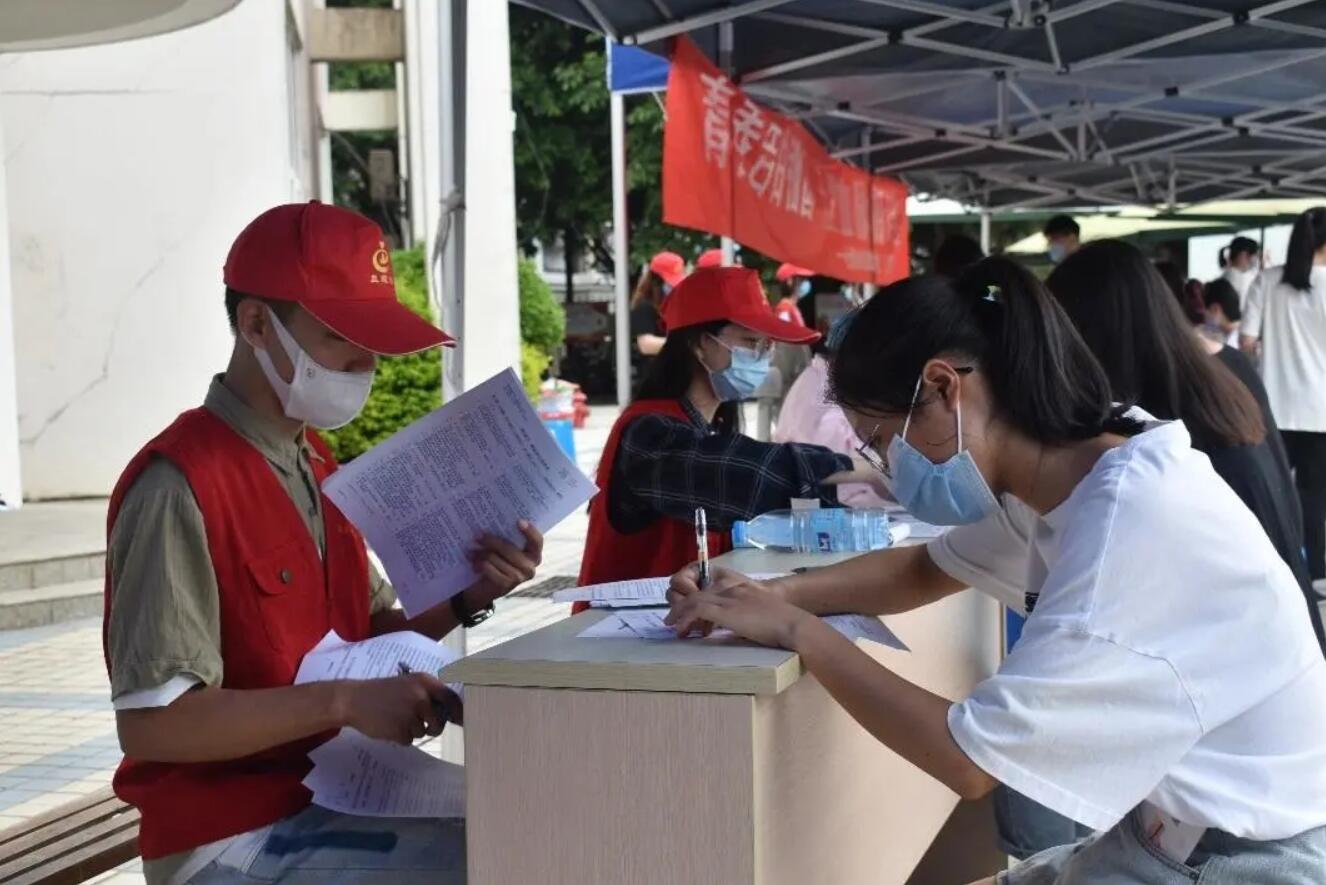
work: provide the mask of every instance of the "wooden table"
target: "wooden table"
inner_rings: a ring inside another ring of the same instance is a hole
[[[470,885],[530,883],[592,885],[873,883],[905,883],[958,804],[953,793],[878,743],[834,703],[791,652],[737,643],[580,639],[577,635],[605,613],[592,610],[472,656],[447,668],[442,678],[466,683],[466,744],[469,874]],[[918,611],[885,620],[912,650],[908,654],[865,642],[868,652],[899,674],[937,693],[957,699],[993,670],[998,660],[998,607],[987,598],[968,591]],[[715,560],[720,565],[749,572],[774,572],[835,561],[833,557],[740,550]]]

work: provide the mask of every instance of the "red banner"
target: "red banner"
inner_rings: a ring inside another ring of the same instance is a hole
[[[905,208],[907,186],[835,159],[798,122],[756,103],[716,68],[687,38],[676,40],[668,85],[664,147],[664,222],[732,238],[771,257],[848,281],[886,284],[909,275],[909,231]]]

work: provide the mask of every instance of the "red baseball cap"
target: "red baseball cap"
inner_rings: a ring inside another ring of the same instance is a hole
[[[814,271],[809,269],[788,263],[783,263],[777,270],[775,276],[776,280],[780,282],[784,282],[793,277],[811,277],[815,275]]]
[[[714,268],[723,266],[723,254],[721,249],[711,249],[702,253],[696,260],[695,265],[696,269],[707,268]]]
[[[371,220],[349,210],[313,201],[306,203],[281,205],[268,210],[249,223],[232,244],[223,272],[225,285],[245,294],[266,299],[295,302],[345,339],[378,355],[403,355],[454,343],[454,339],[398,302],[391,259],[383,233]]]
[[[650,260],[649,269],[661,278],[669,285],[675,287],[685,278],[686,274],[684,258],[675,253],[666,251],[657,254]]]
[[[820,333],[797,324],[779,319],[770,306],[756,271],[738,267],[698,268],[675,288],[662,305],[662,318],[669,331],[712,321],[725,320],[745,327],[775,340],[792,343],[811,343],[821,338]]]

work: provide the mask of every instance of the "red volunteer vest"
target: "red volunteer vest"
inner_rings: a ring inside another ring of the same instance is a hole
[[[646,400],[631,404],[620,416],[611,431],[600,460],[596,482],[601,492],[590,503],[588,535],[579,580],[581,586],[622,580],[669,576],[698,558],[694,523],[661,515],[643,530],[629,534],[620,533],[609,524],[608,509],[615,457],[621,434],[632,420],[646,414],[664,414],[689,423],[689,418],[677,400]],[[707,538],[710,557],[717,556],[732,549],[727,533],[710,530]],[[578,603],[574,611],[583,610],[586,606]]]
[[[303,519],[264,456],[213,413],[200,408],[185,413],[133,458],[118,482],[109,505],[108,538],[127,490],[153,457],[165,457],[185,474],[201,512],[219,591],[223,689],[259,689],[292,685],[301,658],[332,628],[349,641],[369,636],[368,564],[363,539],[331,502],[322,497],[326,540],[325,563]],[[311,768],[306,754],[332,735],[321,734],[240,759],[207,763],[175,764],[123,760],[112,780],[116,795],[141,811],[139,843],[143,858],[152,859],[193,848],[275,822],[307,807],[312,795],[300,784]],[[337,468],[331,453],[314,433],[308,439],[326,463],[312,462],[318,484]],[[108,626],[113,589],[108,567],[105,591],[104,640]]]

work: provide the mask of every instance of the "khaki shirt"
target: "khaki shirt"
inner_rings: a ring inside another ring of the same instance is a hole
[[[158,688],[177,676],[189,675],[212,687],[222,682],[219,591],[200,510],[184,474],[169,461],[157,457],[143,471],[126,492],[109,541],[108,564],[113,586],[108,639],[113,699],[134,692]],[[302,516],[320,552],[325,544],[321,499],[309,460],[320,458],[301,433],[295,438],[244,404],[217,376],[211,384],[203,405],[262,453]],[[370,613],[391,609],[396,594],[370,561]]]

